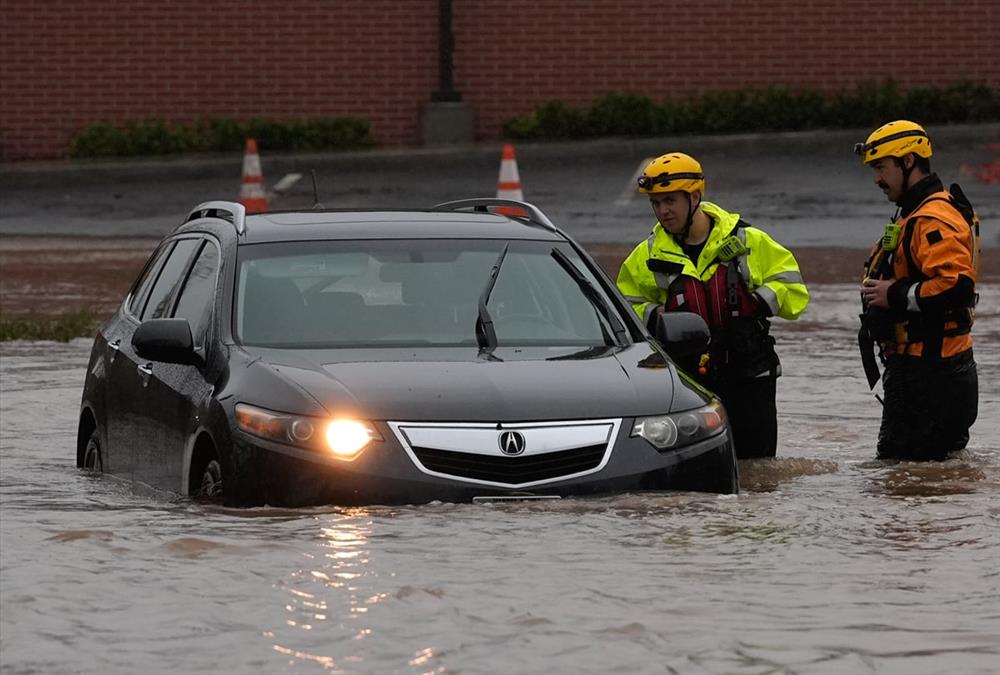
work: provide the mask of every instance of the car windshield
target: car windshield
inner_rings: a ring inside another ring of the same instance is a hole
[[[477,347],[478,302],[506,240],[454,240],[414,239],[287,242],[241,246],[235,313],[235,335],[242,344],[286,348],[460,346]],[[511,241],[486,304],[499,347],[524,346],[568,346],[595,347],[615,344],[620,316],[610,322],[599,302],[595,302],[553,254],[553,242]],[[613,313],[618,311],[586,264],[567,243],[555,245],[602,297]]]

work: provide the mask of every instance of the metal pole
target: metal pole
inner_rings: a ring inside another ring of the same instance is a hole
[[[453,66],[454,42],[454,36],[452,28],[452,0],[439,0],[439,90],[432,93],[432,101],[439,102],[450,102],[461,101],[461,94],[454,89]]]

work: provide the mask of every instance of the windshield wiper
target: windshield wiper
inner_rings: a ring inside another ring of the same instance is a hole
[[[619,318],[609,306],[599,291],[583,275],[566,254],[554,246],[550,254],[576,282],[581,290],[591,303],[609,323],[614,333],[616,344],[621,345],[627,344],[627,330]]]
[[[499,271],[508,252],[510,244],[507,242],[490,271],[489,279],[480,296],[478,304],[478,315],[475,332],[480,349],[480,355],[491,356],[498,344],[492,318],[488,310],[487,305],[490,295],[496,283]]]

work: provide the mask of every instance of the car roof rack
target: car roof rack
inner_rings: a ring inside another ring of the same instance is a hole
[[[563,235],[562,231],[537,207],[530,203],[521,201],[497,198],[472,198],[441,203],[434,206],[432,210],[437,211],[457,211],[471,209],[477,212],[488,213],[490,207],[511,207],[521,209],[525,211],[529,220],[536,223],[553,232]]]
[[[188,222],[202,218],[216,218],[228,221],[233,224],[237,235],[243,235],[246,230],[246,209],[242,204],[228,201],[210,201],[199,204],[190,212],[184,222]]]

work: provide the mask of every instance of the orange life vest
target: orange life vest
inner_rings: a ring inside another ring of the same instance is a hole
[[[909,279],[915,282],[924,282],[930,279],[921,269],[921,262],[924,268],[945,267],[970,278],[975,284],[978,270],[978,222],[971,222],[958,210],[952,194],[946,191],[930,194],[904,221],[900,246],[893,256],[892,267],[894,279]],[[971,326],[974,318],[974,302],[966,306],[950,308],[940,315],[929,316],[923,312],[906,312],[906,319],[895,324],[895,334],[891,351],[912,356],[951,357],[972,348]],[[944,236],[959,238],[963,255],[955,256],[955,250],[936,245]],[[941,227],[948,227],[951,231],[941,235]]]

